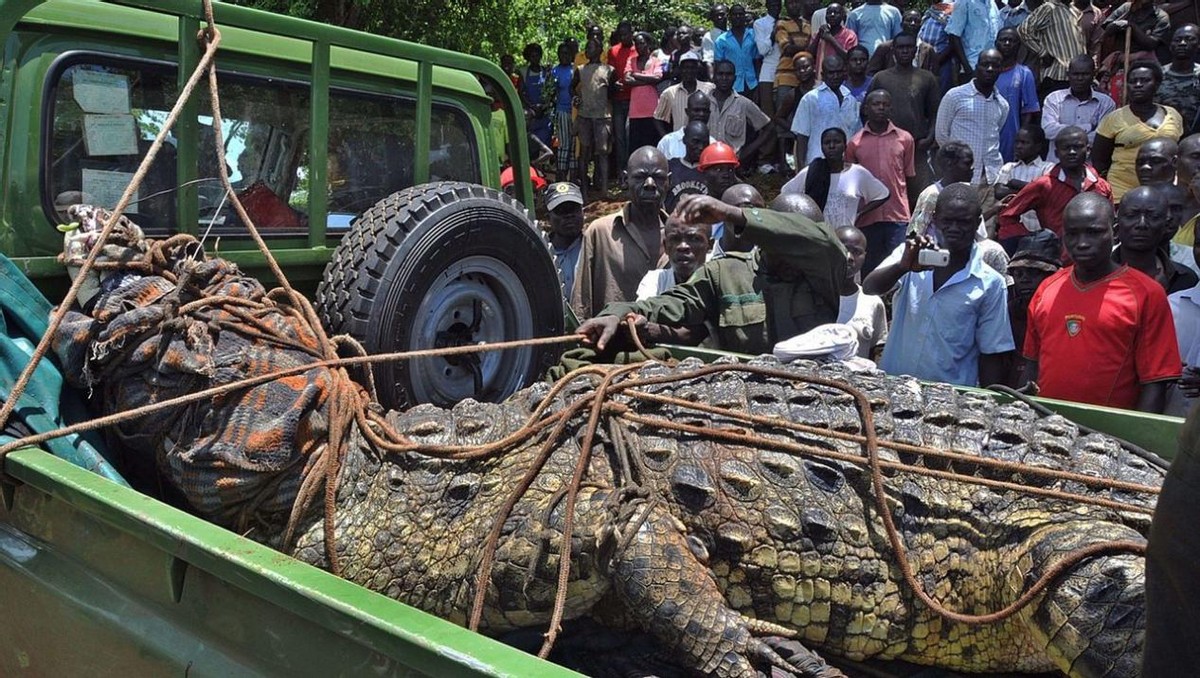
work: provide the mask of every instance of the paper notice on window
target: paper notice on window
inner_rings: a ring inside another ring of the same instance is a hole
[[[73,91],[74,99],[86,113],[117,114],[130,114],[130,96],[128,75],[75,69],[73,73]]]
[[[95,205],[110,209],[114,208],[133,178],[133,173],[129,172],[83,169],[82,174],[82,191],[92,197]],[[135,191],[125,212],[131,214],[138,214],[137,205],[138,195]]]
[[[132,115],[86,114],[84,118],[84,137],[86,153],[91,156],[136,155],[138,152],[136,123]]]

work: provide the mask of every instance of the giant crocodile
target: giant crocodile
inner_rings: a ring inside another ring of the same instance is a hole
[[[969,671],[1049,671],[1114,678],[1137,675],[1144,617],[1144,558],[1135,552],[1103,552],[1073,565],[1016,614],[995,623],[953,621],[924,604],[904,579],[875,502],[872,473],[863,466],[862,419],[846,389],[803,382],[806,376],[837,380],[865,392],[879,439],[1158,487],[1164,470],[1101,434],[1085,434],[1061,416],[1041,416],[1029,407],[906,378],[809,363],[784,366],[764,357],[750,367],[646,364],[620,376],[613,367],[579,371],[557,387],[537,384],[496,405],[466,400],[447,410],[428,406],[374,415],[412,443],[412,452],[383,452],[351,421],[332,491],[297,514],[295,539],[284,539],[284,519],[297,495],[319,496],[315,458],[327,448],[333,373],[324,367],[189,406],[181,414],[140,418],[113,431],[126,447],[155,466],[191,510],[377,591],[459,623],[468,623],[483,557],[494,555],[477,627],[487,635],[547,624],[554,608],[571,483],[598,387],[604,379],[646,381],[638,390],[610,394],[598,415],[590,458],[576,487],[563,618],[593,615],[608,624],[641,627],[686,666],[708,676],[747,676],[780,658],[758,637],[793,633],[809,646],[853,659],[899,659]],[[221,260],[191,262],[187,242],[155,250],[134,242],[110,258],[151,262],[118,279],[107,273],[88,312],[72,311],[56,340],[57,353],[76,383],[97,390],[110,413],[321,358],[302,315]],[[879,450],[885,504],[906,547],[917,585],[948,610],[979,616],[1009,605],[1072,550],[1108,542],[1143,544],[1154,495],[1088,486],[1031,472],[931,457],[885,446]],[[897,462],[933,472],[953,471],[1110,500],[1121,506],[1100,506],[901,470]],[[504,439],[491,452],[457,459],[426,453],[447,446],[478,447]],[[533,413],[542,421],[568,409],[557,427],[523,428]],[[256,312],[207,300],[232,296],[257,306]],[[501,525],[494,550],[484,548],[494,524]],[[504,512],[524,477],[529,488]],[[667,431],[653,421],[675,422],[685,430]]]

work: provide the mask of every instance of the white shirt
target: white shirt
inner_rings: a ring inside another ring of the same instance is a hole
[[[888,329],[885,305],[879,296],[863,294],[859,287],[853,294],[840,297],[839,309],[837,323],[849,325],[856,333],[858,340],[858,357],[870,358],[873,348],[886,341]]]
[[[686,146],[683,141],[683,129],[679,129],[664,136],[657,144],[657,148],[665,157],[668,161],[674,158],[684,158],[686,155]],[[710,135],[709,139],[709,143],[715,143],[716,139]]]
[[[890,193],[887,187],[862,166],[854,164],[846,164],[842,172],[830,174],[830,188],[823,212],[826,223],[833,229],[855,225],[860,207],[869,202],[888,197]],[[805,185],[809,168],[805,167],[779,190],[783,194],[790,193],[805,195]]]
[[[753,22],[752,29],[758,53],[762,58],[759,74],[759,82],[773,82],[781,57],[781,52],[774,39],[774,32],[777,19],[767,14]]]
[[[837,97],[829,86],[822,82],[802,96],[792,121],[791,130],[795,135],[802,135],[808,138],[806,157],[804,161],[806,165],[822,155],[820,137],[825,130],[834,127],[840,127],[846,134],[848,140],[863,126],[859,113],[860,104],[844,84],[840,89],[842,97],[840,104]]]
[[[1200,284],[1190,289],[1176,292],[1167,297],[1171,309],[1175,327],[1180,355],[1184,365],[1192,367],[1200,366]],[[1176,385],[1168,389],[1168,399],[1164,414],[1176,416],[1186,416],[1195,400],[1185,397]]]
[[[1005,163],[1001,168],[995,182],[997,186],[1003,185],[1014,179],[1028,183],[1041,176],[1048,173],[1053,168],[1054,164],[1038,158],[1031,162],[1013,161]],[[1041,226],[1035,212],[1031,210],[1020,216],[1020,221],[1030,233],[1041,230]]]
[[[654,269],[647,272],[639,283],[636,293],[636,301],[642,301],[651,297],[660,295],[676,284],[674,272],[672,266],[664,269]]]
[[[811,21],[811,31],[814,38],[821,27],[826,25],[826,14],[827,8],[823,7],[818,9],[813,13]]]
[[[726,30],[714,27],[706,32],[702,38],[701,47],[702,60],[709,65],[713,63],[715,55],[715,42]]]
[[[1200,275],[1200,267],[1194,257],[1193,248],[1171,242],[1169,246],[1169,256],[1172,261],[1183,265]]]

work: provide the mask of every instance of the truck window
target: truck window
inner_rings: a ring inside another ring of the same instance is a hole
[[[71,64],[60,71],[53,83],[46,123],[50,132],[42,167],[45,202],[61,207],[78,201],[114,207],[158,132],[175,100],[177,90],[174,66],[148,62],[121,66],[107,60]],[[174,231],[176,172],[175,140],[172,135],[161,150],[127,212],[136,223],[154,232]],[[60,223],[65,216],[57,210],[50,218]]]
[[[221,73],[219,81],[225,159],[231,182],[248,214],[265,235],[275,235],[307,233],[309,120],[310,94],[307,84]],[[245,232],[236,211],[225,197],[218,169],[210,98],[206,84],[196,90],[199,109],[199,153],[197,158],[200,229],[215,233],[241,234]]]
[[[333,230],[348,228],[354,217],[390,194],[414,185],[415,131],[415,102],[411,98],[380,95],[334,88],[330,96],[328,157],[329,225]],[[430,180],[481,181],[475,136],[467,116],[461,111],[442,104],[434,104],[431,118]]]
[[[164,122],[177,94],[175,65],[166,63],[80,53],[52,72],[47,124],[50,129],[43,185],[47,205],[88,202],[106,207],[114,206]],[[310,92],[306,83],[222,72],[220,79],[225,157],[231,180],[247,211],[266,236],[306,234],[309,192]],[[349,227],[353,218],[387,196],[415,184],[415,100],[411,97],[374,94],[334,87],[330,96],[328,163],[328,225],[333,235]],[[448,104],[434,103],[431,117],[430,180],[481,181],[478,140],[467,113]],[[229,237],[246,233],[220,185],[207,84],[197,88],[198,120],[197,181],[200,232]],[[176,136],[171,134],[126,213],[152,235],[176,232]]]

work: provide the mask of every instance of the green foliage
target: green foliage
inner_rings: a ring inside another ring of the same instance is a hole
[[[568,36],[583,40],[587,26],[595,22],[610,33],[621,19],[629,19],[636,29],[649,31],[659,40],[664,28],[684,22],[693,25],[706,25],[707,0],[612,0],[602,3],[585,0],[440,0],[226,0],[233,3],[300,17],[496,59],[506,52],[519,56],[524,43],[537,42],[543,45],[547,63],[553,63],[557,44]],[[761,3],[751,2],[752,11],[759,11]]]

